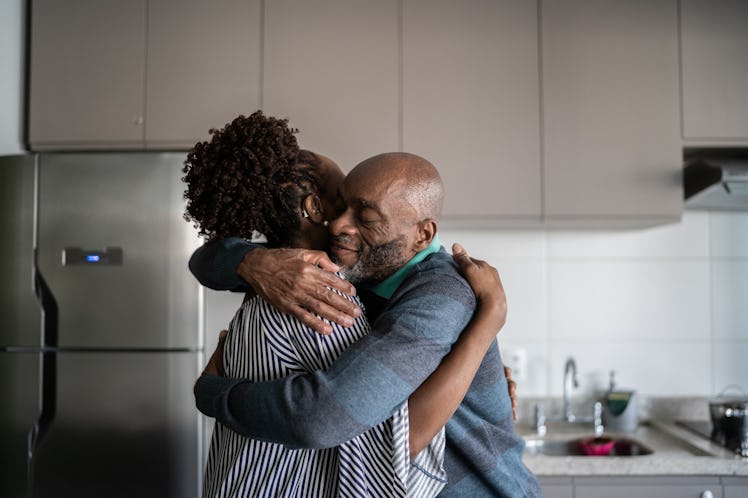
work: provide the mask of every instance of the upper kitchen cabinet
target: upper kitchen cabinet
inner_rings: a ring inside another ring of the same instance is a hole
[[[748,3],[743,0],[681,0],[681,39],[683,110],[683,135],[685,140],[706,141],[748,141],[748,31],[745,24],[748,19]]]
[[[261,0],[220,0],[211,2],[166,0],[79,0],[64,2],[53,0],[35,0],[31,5],[31,28],[28,139],[33,150],[68,149],[145,149],[189,148],[197,141],[208,137],[208,128],[221,126],[240,113],[250,113],[259,107],[261,45]]]
[[[292,126],[300,129],[299,140],[302,146],[332,157],[346,172],[365,158],[375,154],[399,149],[399,0],[314,0],[274,0],[265,3],[263,109],[270,115],[288,117]]]
[[[678,220],[682,212],[681,145],[679,134],[679,102],[677,5],[675,1],[619,0],[543,0],[541,14],[544,176],[544,199],[545,219],[548,224],[583,226],[587,219],[590,226],[645,225]]]
[[[80,0],[63,2],[56,0],[36,0],[30,3],[31,24],[28,138],[32,148],[118,147],[129,148],[142,146],[143,138],[147,0]]]
[[[444,225],[462,227],[539,223],[541,215],[541,170],[540,165],[537,3],[523,0],[472,0],[461,2],[446,0],[403,0],[403,149],[429,158],[441,171],[447,191],[444,210]]]
[[[261,35],[262,31],[261,0],[149,0],[145,138],[148,148],[192,147],[198,140],[206,140],[210,128],[220,128],[239,114],[249,115],[260,107],[261,63]]]

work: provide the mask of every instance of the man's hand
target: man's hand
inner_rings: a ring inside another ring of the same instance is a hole
[[[281,311],[294,315],[303,323],[317,332],[324,334],[332,334],[332,327],[320,319],[321,317],[346,327],[351,326],[356,318],[361,315],[361,309],[349,300],[330,289],[334,289],[348,295],[356,295],[355,286],[332,273],[339,269],[324,252],[301,249],[257,249],[248,251],[236,272],[252,286],[255,292]]]

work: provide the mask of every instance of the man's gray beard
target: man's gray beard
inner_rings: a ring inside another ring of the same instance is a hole
[[[334,262],[340,266],[339,272],[343,278],[355,285],[359,285],[363,282],[362,267],[360,258],[352,267],[347,267],[342,265],[337,259],[333,258],[333,262]]]
[[[343,265],[338,261],[333,261],[340,266],[340,273],[347,280],[355,285],[361,285],[363,284],[371,286],[378,284],[394,273],[407,263],[403,256],[405,244],[405,237],[402,236],[374,247],[366,254],[362,254],[353,266],[347,267]]]
[[[353,266],[345,266],[336,258],[332,258],[333,262],[339,265],[340,269],[339,272],[344,279],[356,285],[368,284],[371,279],[367,278],[365,266],[363,262],[363,258],[359,256],[359,259],[355,262]]]

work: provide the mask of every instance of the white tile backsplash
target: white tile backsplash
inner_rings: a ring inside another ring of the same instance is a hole
[[[503,260],[499,262],[490,262],[498,269],[507,298],[508,311],[506,324],[501,333],[503,337],[518,341],[528,341],[545,340],[547,336],[547,292],[545,262]]]
[[[713,348],[713,358],[714,380],[712,388],[712,393],[716,395],[729,385],[734,384],[741,386],[742,390],[748,393],[748,341],[716,341]],[[736,391],[729,391],[733,393]]]
[[[548,251],[550,259],[586,259],[590,258],[607,260],[630,259],[642,260],[657,259],[707,258],[709,250],[709,218],[707,212],[692,211],[684,213],[683,222],[640,230],[596,231],[573,231],[553,232],[549,233],[549,246]]]
[[[617,389],[631,389],[646,395],[709,395],[711,391],[710,377],[711,373],[710,346],[709,341],[683,342],[667,342],[651,340],[645,342],[622,342],[607,341],[595,342],[553,342],[550,348],[550,396],[561,396],[564,365],[567,357],[574,357],[579,373],[579,388],[574,395],[587,395],[606,390],[609,384],[609,375],[611,370],[615,371]]]
[[[616,341],[625,340],[675,339],[688,340],[709,338],[709,269],[707,261],[607,261],[593,260],[588,262],[552,261],[549,267],[549,309],[548,316],[550,335],[553,340],[574,339],[587,339]]]
[[[523,349],[527,363],[523,379],[519,383],[522,396],[558,396],[561,392],[563,363],[569,354],[577,359],[583,390],[603,389],[607,386],[609,369],[615,369],[620,387],[630,386],[650,396],[713,395],[726,384],[738,382],[748,387],[748,212],[686,211],[680,223],[641,230],[566,231],[558,230],[517,231],[447,231],[440,235],[447,248],[454,240],[463,243],[472,255],[488,261],[499,269],[507,292],[510,312],[506,326],[499,336],[499,343],[508,350]]]
[[[507,366],[514,369],[519,366],[514,363],[514,353],[518,352],[524,355],[524,371],[517,371],[513,376],[517,386],[519,396],[544,396],[548,391],[548,354],[546,341],[536,342],[515,341],[503,335],[503,330],[498,337],[499,348],[502,352],[502,359]]]
[[[719,340],[730,339],[748,341],[748,258],[741,260],[715,260],[712,264],[712,327],[714,339]]]
[[[711,245],[712,257],[719,258],[748,258],[748,212],[715,212],[710,212],[711,240]]]

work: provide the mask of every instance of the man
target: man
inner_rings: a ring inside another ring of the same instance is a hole
[[[443,185],[436,169],[425,159],[406,153],[387,153],[366,160],[354,168],[344,182],[340,195],[347,208],[331,225],[331,253],[350,280],[359,286],[373,330],[341,355],[329,370],[290,376],[277,381],[254,383],[205,375],[195,384],[198,409],[243,435],[297,447],[325,447],[339,444],[381,422],[433,372],[470,320],[476,305],[473,293],[437,239],[437,224],[443,201]],[[524,444],[514,432],[511,403],[497,345],[494,340],[465,397],[446,427],[447,442],[445,460],[448,482],[441,496],[483,497],[496,496],[542,496],[538,482],[521,461]],[[253,283],[258,292],[267,294],[274,281],[253,275]],[[192,262],[193,271],[207,264]]]

